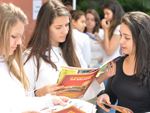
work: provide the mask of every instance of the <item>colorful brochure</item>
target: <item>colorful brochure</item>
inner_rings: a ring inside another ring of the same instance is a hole
[[[58,81],[58,86],[62,85],[66,87],[62,88],[66,91],[65,92],[61,94],[58,95],[60,96],[66,96],[72,98],[82,98],[85,93],[92,82],[95,78],[96,77],[97,77],[102,73],[104,73],[105,69],[106,67],[107,69],[107,64],[110,63],[110,65],[112,60],[115,62],[123,56],[120,56],[106,62],[99,67],[97,68],[90,68],[86,69],[73,67],[67,67],[61,66],[62,69],[61,70],[60,75]]]
[[[109,104],[108,104],[104,102],[99,102],[110,107],[122,113],[125,113],[127,112],[127,113],[133,113],[133,111],[128,108],[120,106]],[[125,112],[123,112],[125,111],[123,110],[127,111]]]

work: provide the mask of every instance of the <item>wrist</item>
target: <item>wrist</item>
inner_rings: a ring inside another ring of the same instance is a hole
[[[38,90],[34,90],[34,94],[36,98],[37,97],[36,92]]]

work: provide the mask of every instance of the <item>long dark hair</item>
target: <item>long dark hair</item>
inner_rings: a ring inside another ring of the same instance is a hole
[[[135,66],[134,71],[135,69],[137,79],[139,80],[139,84],[142,84],[147,85],[147,81],[148,81],[150,74],[149,76],[150,68],[150,16],[142,12],[128,12],[130,13],[126,13],[122,19],[122,23],[124,23],[128,26],[131,31],[133,39],[134,44],[136,48],[135,57]]]
[[[68,16],[70,20],[70,18],[71,18],[67,8],[61,3],[59,1],[55,0],[50,0],[46,2],[45,2],[40,9],[37,19],[35,28],[33,33],[31,37],[31,39],[27,47],[28,48],[32,48],[30,53],[25,63],[33,56],[35,56],[37,63],[37,75],[39,75],[39,70],[40,64],[39,59],[41,58],[46,62],[52,65],[53,69],[54,67],[57,71],[57,68],[53,61],[52,63],[50,56],[51,46],[52,46],[50,42],[49,35],[49,28],[53,23],[54,19],[61,16]],[[75,51],[72,39],[72,28],[70,23],[69,25],[69,30],[67,35],[66,38],[65,42],[61,43],[60,44],[61,50],[62,48],[63,57],[69,66],[80,67],[80,64],[76,54]],[[48,58],[45,54],[46,50],[49,53]]]
[[[92,33],[99,32],[100,24],[100,17],[96,10],[92,9],[88,9],[85,13],[85,15],[89,13],[93,15],[94,17],[94,21],[95,19],[96,24],[92,32]],[[87,28],[86,27],[84,32],[87,32]]]
[[[107,3],[103,5],[102,9],[104,10],[106,8],[112,11],[113,15],[113,19],[111,21],[110,27],[108,32],[109,38],[110,40],[116,27],[120,24],[121,24],[121,18],[122,18],[124,14],[124,10],[123,9],[119,3],[120,2],[118,2],[114,0],[110,0],[112,1],[108,1]]]

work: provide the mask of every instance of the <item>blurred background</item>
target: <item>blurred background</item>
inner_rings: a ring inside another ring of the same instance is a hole
[[[141,11],[146,13],[150,15],[150,0],[117,0],[122,6],[123,7],[125,12],[134,11]],[[84,11],[85,11],[90,8],[91,9],[95,9],[99,14],[102,20],[103,16],[102,5],[108,1],[110,0],[76,0],[76,9],[78,9]],[[67,2],[71,2],[71,4],[73,0],[62,0],[63,3]]]

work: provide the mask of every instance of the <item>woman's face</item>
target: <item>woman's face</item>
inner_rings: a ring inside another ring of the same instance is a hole
[[[128,54],[130,55],[135,54],[135,47],[132,36],[131,32],[129,28],[126,24],[122,23],[121,25],[120,32],[121,37],[120,42],[122,50],[123,53]]]
[[[67,16],[61,16],[59,17],[54,19],[53,23],[49,28],[49,33],[50,39],[52,46],[59,47],[59,43],[63,43],[66,39],[67,33],[68,35],[69,27],[69,22],[70,24],[69,17]]]
[[[111,21],[113,18],[113,13],[110,9],[104,8],[106,9],[103,9],[104,14],[104,18],[108,21]]]
[[[16,49],[18,45],[22,44],[21,38],[23,34],[24,30],[24,25],[21,21],[17,21],[19,22],[13,27],[11,31],[10,44],[10,51],[9,55],[12,55],[13,53]]]
[[[72,19],[73,28],[79,30],[81,32],[83,32],[86,26],[85,20],[85,16],[83,14],[77,21],[73,20]]]
[[[89,29],[93,30],[96,24],[95,19],[93,14],[89,13],[87,13],[86,16],[86,28]]]

